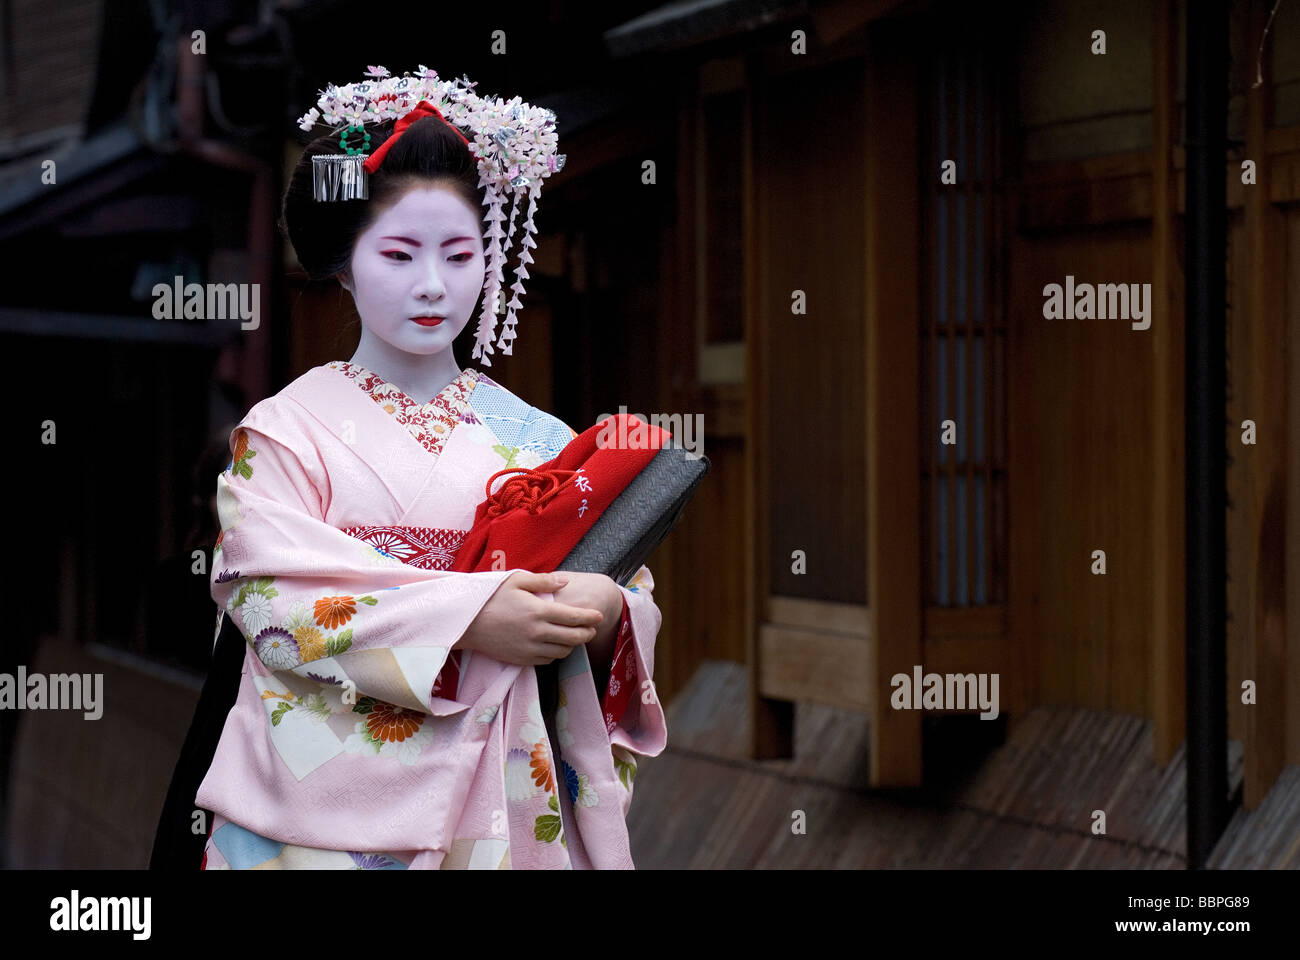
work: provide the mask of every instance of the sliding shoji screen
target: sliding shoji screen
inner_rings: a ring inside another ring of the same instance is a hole
[[[1006,432],[1004,372],[1007,342],[1002,275],[1001,201],[998,176],[1001,165],[999,98],[995,89],[996,76],[985,49],[952,42],[938,49],[928,69],[928,99],[932,112],[923,151],[922,186],[926,259],[922,276],[922,511],[927,549],[923,553],[923,580],[926,606],[959,607],[998,604],[1006,600]],[[956,162],[952,177],[943,177],[945,161]],[[944,443],[946,432],[954,436],[955,444]]]

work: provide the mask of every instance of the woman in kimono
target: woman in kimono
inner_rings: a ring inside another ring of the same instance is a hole
[[[309,145],[286,190],[282,227],[312,279],[336,277],[354,299],[363,330],[353,357],[319,366],[253,408],[231,436],[232,461],[217,482],[221,530],[213,567],[212,595],[248,641],[239,693],[195,802],[215,815],[203,858],[204,869],[632,868],[626,821],[639,756],[656,756],[666,747],[666,720],[651,683],[655,638],[662,620],[645,566],[626,588],[597,573],[533,573],[503,557],[490,572],[459,573],[449,569],[493,473],[550,461],[576,434],[475,369],[460,368],[451,345],[473,313],[486,277],[479,170],[462,134],[439,115],[370,129],[380,143],[392,139],[363,199],[323,203],[313,197],[312,156],[343,153],[335,133]],[[551,724],[542,716],[535,666],[560,660],[558,706]],[[566,656],[584,643],[588,657]]]

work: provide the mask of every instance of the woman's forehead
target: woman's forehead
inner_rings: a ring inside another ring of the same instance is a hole
[[[457,192],[446,187],[432,186],[417,186],[411,188],[397,201],[379,215],[371,228],[387,228],[399,223],[409,230],[419,230],[427,234],[433,234],[455,226],[460,227],[471,226],[477,235],[478,215]]]

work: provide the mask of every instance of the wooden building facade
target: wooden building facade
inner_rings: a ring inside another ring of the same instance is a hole
[[[786,757],[792,748],[793,702],[809,700],[869,714],[874,785],[918,785],[923,744],[919,712],[891,708],[891,676],[913,672],[999,674],[1002,711],[1014,718],[1039,702],[1072,704],[1142,716],[1154,725],[1157,764],[1166,764],[1184,738],[1184,383],[1185,3],[1091,5],[819,4],[677,51],[677,214],[662,274],[658,341],[675,352],[661,367],[661,410],[703,410],[707,452],[717,468],[681,527],[655,558],[664,597],[667,677],[679,683],[701,659],[744,657],[750,669],[753,757]],[[1300,441],[1295,333],[1300,317],[1295,216],[1300,195],[1300,13],[1257,1],[1233,8],[1229,113],[1228,404],[1228,737],[1245,741],[1245,807],[1256,807],[1284,765],[1300,762],[1300,622],[1284,601],[1300,594],[1300,570],[1289,545],[1299,541]],[[1047,319],[1046,285],[1136,284],[1126,316]]]

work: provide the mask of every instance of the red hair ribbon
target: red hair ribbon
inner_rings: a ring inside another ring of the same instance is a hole
[[[393,133],[375,151],[368,155],[363,164],[363,169],[369,174],[373,174],[379,169],[389,148],[405,131],[411,124],[425,116],[436,116],[450,127],[469,146],[469,141],[460,130],[448,122],[438,109],[429,100],[422,100],[410,111],[396,121]]]

